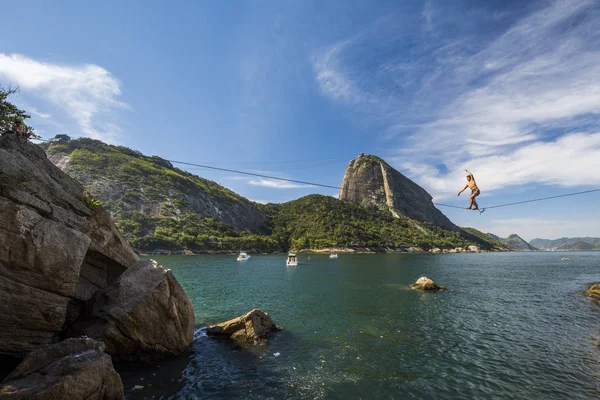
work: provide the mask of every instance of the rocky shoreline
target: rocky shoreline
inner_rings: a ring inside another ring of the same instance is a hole
[[[0,398],[23,399],[39,398],[118,399],[124,396],[120,376],[114,371],[112,359],[145,361],[184,353],[192,343],[195,317],[192,303],[171,272],[151,260],[140,260],[112,222],[110,215],[96,203],[82,186],[51,163],[42,149],[32,143],[17,143],[12,135],[0,136],[0,301],[3,311],[0,315],[0,364],[16,366],[3,370]]]

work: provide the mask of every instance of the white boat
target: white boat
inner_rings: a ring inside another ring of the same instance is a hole
[[[298,264],[298,260],[296,254],[292,253],[289,253],[287,257],[286,265],[289,266],[297,266]]]
[[[251,257],[246,253],[241,251],[237,258],[237,261],[246,261]]]
[[[337,259],[338,257],[338,255],[336,254],[332,254],[328,257],[331,259]]]

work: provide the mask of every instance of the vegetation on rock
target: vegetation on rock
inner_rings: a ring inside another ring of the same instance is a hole
[[[237,251],[241,249],[268,252],[335,247],[378,250],[418,247],[426,250],[435,247],[448,249],[476,245],[484,249],[491,249],[496,245],[481,233],[477,235],[463,231],[450,231],[429,223],[403,217],[397,218],[375,207],[368,207],[322,195],[311,195],[283,204],[256,204],[213,182],[173,167],[170,162],[159,157],[149,157],[126,147],[108,145],[99,141],[85,138],[72,140],[67,136],[59,135],[51,143],[43,145],[51,159],[83,184],[112,216],[119,228],[134,247],[144,252],[161,251]],[[381,162],[379,158],[371,156],[374,162]]]
[[[34,137],[38,137],[33,133],[33,129],[25,124],[25,120],[31,118],[25,111],[20,109],[13,104],[7,101],[8,97],[17,92],[18,92],[18,88],[10,86],[7,88],[0,87],[0,134],[11,131],[13,128],[15,123],[19,122],[23,124],[26,132],[29,132]]]
[[[488,250],[493,247],[490,242],[479,237],[458,232],[449,231],[435,225],[403,217],[395,218],[390,213],[374,207],[364,207],[349,201],[342,201],[329,196],[317,195],[311,195],[283,204],[270,204],[263,206],[270,218],[271,237],[282,245],[286,243],[293,249],[319,249],[333,247],[351,248],[392,249],[415,247],[420,247],[426,250],[435,247],[448,249],[476,245]]]

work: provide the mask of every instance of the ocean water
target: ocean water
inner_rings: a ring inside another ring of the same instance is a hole
[[[191,298],[195,308],[197,325],[194,343],[188,354],[148,364],[119,364],[116,369],[122,374],[127,398],[242,399],[580,399],[600,398],[600,307],[581,294],[587,285],[600,280],[600,252],[556,253],[411,254],[341,255],[335,261],[323,255],[301,255],[298,267],[288,268],[283,255],[253,255],[248,262],[237,262],[234,256],[176,256],[154,257],[164,266],[171,269]],[[202,327],[241,315],[254,308],[265,310],[284,331],[274,334],[265,346],[240,346],[228,340],[205,337]],[[433,293],[411,290],[407,286],[422,275],[448,287],[449,291]]]

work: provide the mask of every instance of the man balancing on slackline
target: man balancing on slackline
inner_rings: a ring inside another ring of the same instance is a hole
[[[467,182],[465,186],[458,194],[459,197],[461,193],[469,187],[472,191],[470,198],[470,202],[469,207],[466,208],[468,209],[472,209],[473,205],[475,206],[474,210],[479,210],[478,205],[475,199],[476,197],[480,195],[480,191],[476,184],[475,179],[472,173],[465,169],[465,170],[468,174],[466,178]]]

